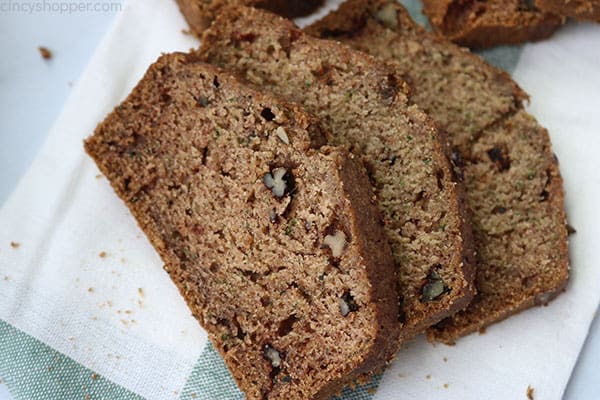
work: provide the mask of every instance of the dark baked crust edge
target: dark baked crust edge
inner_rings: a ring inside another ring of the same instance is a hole
[[[600,23],[600,1],[596,0],[586,0],[575,2],[560,0],[535,0],[535,5],[542,10],[560,15],[574,18],[580,20],[594,21]],[[581,9],[577,8],[580,3],[585,3],[586,7]]]
[[[552,35],[565,22],[564,18],[548,13],[541,12],[533,18],[523,18],[515,15],[516,21],[498,21],[488,22],[483,19],[475,20],[472,24],[462,25],[462,29],[451,31],[449,27],[449,9],[456,0],[423,0],[423,13],[428,16],[435,31],[445,36],[450,40],[458,44],[472,48],[486,48],[504,44],[517,44],[529,41],[539,41]]]
[[[292,18],[306,16],[314,11],[323,4],[324,0],[247,0],[244,4],[266,9],[288,18]],[[215,2],[202,5],[200,0],[176,0],[181,12],[189,25],[192,32],[199,37],[202,35],[203,31],[209,27],[215,17],[215,7],[220,7],[212,5]]]

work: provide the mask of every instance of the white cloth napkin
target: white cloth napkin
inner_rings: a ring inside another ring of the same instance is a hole
[[[206,334],[192,317],[180,295],[162,268],[161,262],[132,217],[83,150],[82,140],[92,133],[97,123],[126,96],[148,67],[163,52],[196,48],[197,40],[181,31],[187,27],[173,0],[130,0],[95,54],[26,176],[0,212],[0,320],[110,381],[146,399],[182,398],[207,344]],[[432,345],[420,338],[407,345],[383,377],[373,399],[525,399],[528,386],[535,388],[536,399],[560,399],[600,300],[600,269],[596,268],[600,233],[600,160],[600,24],[571,24],[545,42],[525,45],[513,76],[531,96],[530,112],[549,129],[565,182],[569,222],[578,230],[569,243],[573,275],[566,292],[548,306],[535,308],[488,328],[486,335],[474,334],[460,340],[456,346]],[[211,398],[229,399],[216,388]],[[333,8],[341,1],[328,1],[327,8]]]

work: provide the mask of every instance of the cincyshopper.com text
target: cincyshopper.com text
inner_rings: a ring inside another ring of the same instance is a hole
[[[88,13],[109,13],[120,12],[122,9],[122,2],[118,1],[97,1],[93,2],[89,1],[52,1],[48,0],[34,1],[4,0],[0,0],[0,13],[16,13],[37,14],[46,13],[65,14]]]

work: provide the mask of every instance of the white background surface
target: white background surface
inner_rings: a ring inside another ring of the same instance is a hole
[[[66,14],[48,12],[36,14],[0,12],[0,205],[4,202],[30,164],[68,96],[72,85],[78,78],[103,35],[108,29],[116,13],[95,12]],[[600,321],[596,319],[564,399],[600,399],[600,381],[595,361],[600,359]],[[47,62],[41,58],[37,49],[40,44],[49,48],[55,53],[53,59]],[[10,399],[5,385],[0,384],[0,400]]]

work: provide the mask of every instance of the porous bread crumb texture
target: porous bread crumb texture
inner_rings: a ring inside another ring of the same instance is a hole
[[[580,20],[586,20],[600,22],[600,0],[535,0],[535,3],[538,8],[547,12],[570,17]]]
[[[176,0],[181,11],[193,32],[197,35],[201,35],[204,30],[209,27],[211,23],[219,13],[221,8],[228,5],[243,5],[257,7],[269,10],[288,18],[292,18],[304,16],[310,14],[323,4],[323,0]]]
[[[564,18],[538,9],[531,0],[423,0],[424,7],[423,11],[428,17],[435,31],[443,35],[453,42],[472,48],[481,48],[490,47],[502,44],[514,44],[540,40],[548,37],[558,29],[564,22]]]
[[[248,399],[294,399],[323,398],[341,389],[346,382],[381,366],[397,350],[398,323],[397,292],[393,261],[364,169],[357,160],[333,148],[323,148],[321,153],[310,149],[323,143],[323,134],[315,119],[298,108],[244,86],[231,76],[188,55],[177,53],[160,57],[126,100],[113,111],[85,143],[85,147],[130,209],[164,261],[165,268],[213,342]],[[276,195],[264,182],[277,168],[284,168],[285,191]],[[325,242],[325,236],[343,232],[344,244],[335,256]],[[281,141],[281,129],[286,133],[288,144]],[[340,309],[342,300],[348,309]]]
[[[411,85],[411,98],[445,127],[453,146],[453,160],[466,185],[466,201],[473,214],[472,220],[477,256],[477,295],[469,307],[428,331],[429,338],[449,343],[468,333],[473,332],[529,306],[546,303],[563,289],[568,279],[567,234],[565,219],[562,181],[547,131],[523,110],[522,101],[528,97],[505,73],[485,63],[481,58],[421,28],[411,20],[406,10],[393,0],[352,0],[343,4],[340,9],[306,29],[313,34],[331,37],[392,63]]]
[[[385,220],[385,227],[398,268],[401,299],[400,308],[404,324],[403,337],[410,337],[466,305],[473,296],[472,250],[470,246],[470,234],[462,210],[452,168],[443,148],[444,139],[426,114],[408,102],[405,83],[390,68],[367,55],[329,41],[316,39],[305,34],[289,21],[259,10],[240,7],[226,9],[204,36],[199,54],[207,61],[239,73],[252,82],[287,98],[298,102],[319,116],[331,135],[329,139],[332,144],[346,146],[354,153],[362,156],[368,168]]]
[[[562,183],[557,160],[553,154],[547,131],[543,128],[524,110],[520,110],[487,129],[473,145],[470,152],[462,155],[469,203],[473,210],[474,233],[478,247],[478,267],[477,284],[478,294],[466,310],[432,328],[430,335],[435,339],[456,338],[470,331],[480,329],[493,321],[501,319],[524,308],[547,303],[561,291],[568,279],[567,237]]]

